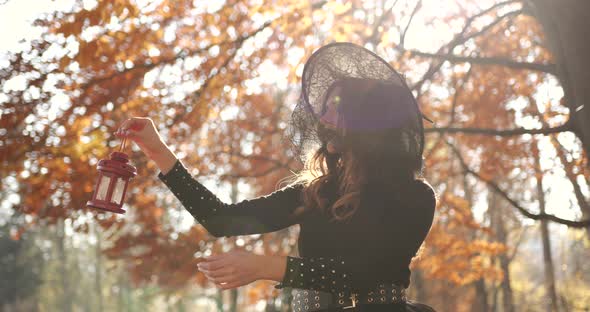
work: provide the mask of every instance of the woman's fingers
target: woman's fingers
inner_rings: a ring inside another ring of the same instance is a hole
[[[226,257],[227,254],[218,254],[214,255],[211,255],[203,258],[205,262],[206,261],[212,261],[221,259],[225,257]]]
[[[133,117],[124,121],[121,125],[117,131],[118,133],[125,134],[129,132],[130,130],[133,131],[142,131],[145,126],[148,119],[149,118],[139,117]]]
[[[137,131],[141,131],[145,126],[147,122],[147,118],[133,118],[130,123],[128,129],[128,130]]]
[[[216,284],[225,283],[235,282],[238,277],[233,267],[222,267],[217,269],[212,270],[208,270],[201,268],[198,269],[204,273],[207,278],[211,281]]]
[[[233,275],[223,275],[225,276],[213,277],[208,276],[208,279],[217,284],[224,283],[234,282],[235,281],[237,277]]]
[[[248,252],[237,250],[225,253],[209,256],[199,263],[197,264],[199,269],[205,274],[208,279],[215,283],[217,287],[224,289],[229,289],[239,287],[247,284],[257,279],[254,275],[256,259],[253,259],[254,255]]]
[[[234,282],[238,277],[236,273],[235,267],[231,264],[230,260],[226,254],[208,257],[205,261],[198,263],[199,270],[203,272],[207,277],[210,280],[219,286],[224,286],[220,283],[230,283]]]
[[[222,268],[228,264],[228,261],[224,258],[220,258],[220,259],[212,261],[204,261],[197,264],[198,267],[208,271],[212,271],[217,270]]]
[[[137,118],[132,118],[128,125],[127,124],[126,133],[128,134],[141,132],[145,127],[148,122],[148,118],[144,118],[136,117]]]
[[[124,136],[126,135],[125,131],[127,130],[128,125],[130,121],[130,119],[127,119],[121,124],[117,130],[116,129],[115,135],[120,136]]]
[[[232,281],[234,282],[230,282],[223,284],[217,284],[217,288],[218,287],[222,289],[231,289],[239,287],[244,285],[247,283],[240,281]]]
[[[216,270],[206,270],[204,269],[200,271],[202,271],[209,277],[217,278],[227,276],[229,276],[235,273],[235,270],[231,267],[223,267],[223,268]]]

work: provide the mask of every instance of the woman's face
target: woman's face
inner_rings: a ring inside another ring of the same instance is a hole
[[[325,127],[329,129],[336,129],[338,122],[338,105],[340,104],[340,100],[341,86],[336,86],[332,88],[326,100],[326,109],[325,113],[321,116],[320,120]]]
[[[335,86],[331,91],[326,101],[326,112],[321,116],[320,121],[324,127],[330,130],[334,131],[336,136],[339,115],[337,110],[340,103],[340,97],[339,95],[341,90],[341,86]],[[334,154],[339,152],[339,147],[337,143],[333,139],[328,141],[327,146],[328,152]]]

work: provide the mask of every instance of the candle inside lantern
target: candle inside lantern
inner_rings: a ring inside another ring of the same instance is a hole
[[[118,152],[112,152],[109,159],[100,160],[97,167],[99,172],[98,180],[92,200],[87,202],[88,206],[102,210],[119,213],[126,212],[122,208],[129,180],[135,176],[137,172],[136,168],[128,164],[128,155],[120,151],[125,147],[125,137]]]
[[[121,178],[118,178],[117,180],[112,198],[113,203],[121,204],[122,202],[123,197],[126,185],[126,181]]]
[[[110,184],[110,177],[108,176],[102,176],[100,180],[99,186],[97,192],[96,199],[101,200],[105,200],[107,196],[108,190],[108,188]]]

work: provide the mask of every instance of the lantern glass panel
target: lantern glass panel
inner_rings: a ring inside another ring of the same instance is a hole
[[[123,198],[123,194],[125,187],[126,181],[123,179],[119,177],[116,182],[111,201],[117,205],[121,204]]]
[[[110,183],[111,178],[109,176],[105,176],[103,175],[101,179],[100,183],[98,187],[96,198],[98,200],[105,200],[108,192],[108,188]]]

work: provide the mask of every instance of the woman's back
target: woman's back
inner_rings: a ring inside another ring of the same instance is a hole
[[[349,222],[334,222],[324,213],[316,210],[308,213],[301,219],[298,249],[300,257],[320,257],[348,260],[342,269],[351,273],[347,278],[337,279],[337,283],[348,282],[356,288],[369,288],[383,282],[397,283],[408,288],[410,275],[409,264],[424,240],[432,224],[436,200],[432,188],[424,182],[417,180],[409,186],[399,200],[394,199],[392,192],[379,186],[369,188],[361,198],[361,205]],[[322,276],[317,274],[309,274],[309,281],[315,276]],[[320,286],[321,291],[328,288]],[[341,285],[334,284],[335,288]]]

